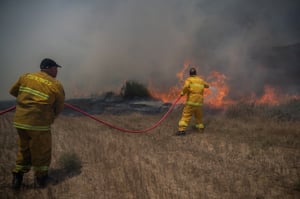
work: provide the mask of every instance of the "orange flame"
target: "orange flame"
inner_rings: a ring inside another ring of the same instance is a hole
[[[252,103],[259,105],[273,105],[271,106],[277,105],[288,102],[292,100],[300,100],[300,96],[298,95],[285,94],[279,90],[269,85],[265,85],[263,94],[259,97],[254,93],[253,92],[249,98],[248,96],[248,100],[245,100],[245,102]]]
[[[225,75],[217,71],[214,71],[209,74],[207,78],[205,78],[210,86],[210,88],[204,90],[204,103],[212,107],[219,108],[223,108],[229,105],[235,104],[238,102],[228,98],[229,91],[229,87],[226,82],[227,78]],[[264,104],[277,105],[283,102],[293,99],[300,100],[300,96],[298,95],[290,96],[292,95],[284,95],[274,88],[268,85],[264,86],[264,93],[261,97],[257,97],[254,93],[253,95],[245,101],[254,102],[257,104]],[[177,98],[181,91],[184,81],[187,76],[187,70],[191,65],[189,61],[186,61],[184,64],[182,69],[176,75],[179,80],[179,84],[182,86],[177,86],[171,87],[168,91],[164,92],[156,90],[153,86],[149,86],[149,90],[152,96],[165,102],[171,102]],[[183,97],[180,102],[183,103],[184,101]]]
[[[276,92],[275,88],[270,87],[272,86],[266,85],[264,88],[264,93],[262,97],[256,100],[256,104],[263,104],[278,105],[283,98],[279,96],[279,94],[280,93]]]
[[[148,88],[148,89],[150,93],[154,98],[159,99],[165,103],[170,102],[171,102],[176,99],[179,95],[181,91],[181,87],[180,86],[176,86],[172,87],[167,91],[165,92],[155,89],[151,82],[150,81]],[[186,71],[190,65],[188,61],[186,61],[183,66],[183,67],[176,75],[179,80],[179,84],[183,84],[186,72]],[[184,98],[183,98],[180,100],[181,104],[184,100]]]
[[[210,86],[215,88],[215,89],[214,93],[211,89],[205,89],[204,92],[204,103],[214,107],[221,107],[228,104],[233,103],[229,100],[225,100],[225,97],[228,95],[229,91],[229,87],[225,84],[226,77],[225,75],[220,73],[221,72],[214,71],[209,75],[207,79]],[[178,97],[181,91],[185,78],[185,75],[187,78],[187,71],[189,67],[191,65],[187,60],[184,64],[182,69],[176,75],[179,80],[180,85],[182,86],[176,86],[172,87],[166,92],[162,92],[155,89],[154,88],[150,82],[149,90],[152,96],[155,98],[162,100],[164,102],[171,102]],[[186,98],[182,98],[180,102],[183,103],[185,99]]]
[[[185,75],[187,70],[189,66],[190,66],[189,61],[186,61],[183,66],[183,69],[176,74],[177,78],[181,81],[179,82],[184,82],[184,80],[185,76],[183,75]]]
[[[215,71],[214,71],[208,76],[207,80],[210,86],[210,89],[205,90],[204,94],[204,98],[205,102],[206,103],[211,106],[220,108],[221,106],[232,104],[233,102],[232,100],[226,99],[226,95],[227,96],[229,92],[229,88],[226,82],[227,77],[223,74],[219,72]]]

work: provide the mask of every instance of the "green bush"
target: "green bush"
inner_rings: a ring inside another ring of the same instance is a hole
[[[122,86],[120,95],[125,99],[143,98],[147,98],[151,97],[151,96],[147,88],[143,85],[137,82],[133,81],[126,81],[124,85]]]

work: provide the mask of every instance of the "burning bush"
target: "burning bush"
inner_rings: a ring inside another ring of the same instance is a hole
[[[147,98],[151,97],[150,93],[147,88],[143,85],[137,82],[133,81],[126,81],[124,85],[122,86],[120,94],[123,98],[128,99],[143,98]]]

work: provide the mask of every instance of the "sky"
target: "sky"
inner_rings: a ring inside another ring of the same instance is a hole
[[[191,66],[196,66],[198,73],[205,78],[213,71],[218,71],[226,76],[230,89],[230,95],[237,97],[246,95],[252,92],[260,93],[266,84],[282,88],[287,92],[300,93],[299,58],[294,56],[291,61],[282,63],[266,61],[262,57],[271,57],[278,52],[279,47],[300,44],[300,16],[299,12],[300,4],[298,0],[277,1],[273,0],[155,0],[47,0],[1,0],[0,5],[0,40],[1,46],[0,51],[1,69],[0,100],[14,99],[7,93],[11,86],[23,73],[39,71],[39,65],[42,59],[47,57],[53,59],[59,64],[63,66],[59,71],[57,78],[64,86],[67,98],[89,96],[109,91],[118,91],[126,80],[134,80],[146,85],[150,82],[157,90],[166,90],[179,82],[175,74],[183,68],[184,63],[189,62]]]

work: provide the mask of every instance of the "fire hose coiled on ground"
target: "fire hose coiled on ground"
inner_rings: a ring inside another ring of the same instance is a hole
[[[107,126],[120,131],[122,132],[131,133],[144,133],[152,130],[157,127],[162,123],[175,107],[179,100],[180,100],[181,96],[179,96],[170,107],[168,110],[162,117],[159,121],[150,127],[142,130],[135,130],[125,129],[114,125],[102,120],[97,118],[90,114],[70,104],[66,103],[64,105],[69,108],[84,115],[89,118],[94,120]],[[1,111],[0,110],[0,115],[2,115],[8,112],[15,110],[16,106],[11,106],[13,107],[10,107]]]

